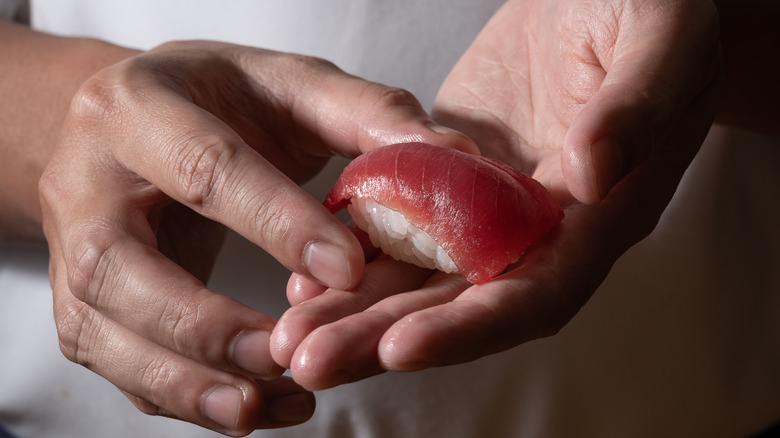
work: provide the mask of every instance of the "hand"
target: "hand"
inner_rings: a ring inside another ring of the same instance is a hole
[[[412,139],[463,148],[475,148],[464,136],[436,126],[409,93],[357,79],[320,60],[216,43],[170,43],[109,67],[88,80],[75,97],[52,158],[40,182],[44,228],[51,252],[50,274],[54,293],[54,313],[63,354],[115,383],[142,412],[169,415],[229,434],[245,434],[256,428],[286,426],[304,421],[313,413],[314,397],[288,379],[277,379],[282,371],[269,355],[269,337],[275,323],[272,318],[208,289],[205,285],[227,226],[265,249],[293,271],[326,285],[348,290],[360,281],[364,265],[363,254],[354,235],[297,185],[316,173],[332,154],[353,155],[377,146]]]
[[[473,137],[483,154],[500,159],[534,176],[550,189],[564,208],[566,216],[558,228],[532,247],[506,274],[487,284],[473,286],[456,277],[428,273],[381,258],[367,265],[363,282],[352,293],[325,288],[294,275],[287,292],[294,307],[281,318],[272,336],[272,352],[278,363],[291,368],[293,378],[305,387],[318,389],[363,378],[387,370],[407,371],[468,361],[513,347],[532,339],[554,334],[571,319],[600,284],[619,255],[651,231],[707,133],[717,106],[721,75],[716,11],[709,1],[538,1],[508,1],[495,15],[446,80],[437,99],[434,114],[439,120]]]

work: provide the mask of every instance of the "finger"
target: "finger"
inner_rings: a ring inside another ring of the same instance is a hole
[[[125,107],[119,113],[135,114],[135,119],[125,124],[120,122],[120,133],[114,136],[118,162],[105,164],[102,174],[94,178],[99,187],[115,184],[117,172],[127,168],[171,197],[205,217],[228,226],[264,248],[287,267],[329,285],[345,289],[352,287],[362,275],[363,256],[356,238],[317,201],[252,149],[226,125],[212,115],[186,101],[174,93],[158,86],[156,99],[144,103],[124,97],[120,103],[97,83],[83,89],[70,122],[78,134],[70,142],[94,142],[93,138],[102,138],[101,127],[88,121],[96,119],[101,108],[119,105]]]
[[[309,300],[326,292],[328,288],[301,275],[294,273],[292,273],[288,281],[286,290],[289,303],[293,306],[295,306]]]
[[[472,153],[479,153],[479,148],[469,138],[454,130],[438,124],[428,115],[414,95],[403,89],[375,83],[347,74],[331,63],[322,59],[289,55],[280,55],[280,69],[268,76],[267,61],[262,52],[252,51],[241,57],[243,68],[252,73],[252,78],[258,85],[273,90],[274,94],[287,97],[287,101],[281,104],[294,109],[293,114],[299,127],[310,130],[336,153],[343,155],[354,156],[383,145],[408,142],[423,142],[457,149]]]
[[[557,333],[579,310],[602,282],[620,255],[651,232],[672,195],[685,168],[678,166],[670,167],[665,157],[654,155],[616,186],[609,196],[595,206],[572,204],[566,208],[565,218],[558,227],[530,248],[511,271],[486,284],[470,287],[451,302],[412,313],[389,328],[380,342],[378,349],[381,363],[388,370],[407,371],[466,362],[516,346],[528,341]]]
[[[470,287],[452,301],[417,311],[400,320],[387,330],[378,346],[379,358],[385,369],[397,371],[412,371],[430,367],[455,364],[469,361],[510,348],[532,339],[549,335],[558,330],[579,308],[589,295],[590,287],[598,283],[606,271],[591,261],[587,269],[571,269],[575,263],[576,247],[568,246],[569,256],[564,263],[553,257],[546,258],[544,251],[551,251],[548,246],[541,243],[531,248],[521,260],[519,267],[490,282]],[[567,272],[567,276],[561,276],[559,272]],[[562,267],[570,271],[561,271]]]
[[[298,383],[311,390],[319,390],[363,379],[386,371],[379,359],[378,347],[385,333],[391,326],[411,313],[451,301],[466,288],[469,283],[460,276],[437,273],[420,288],[388,297],[365,310],[345,317],[315,329],[300,343],[292,359],[291,372]]]
[[[102,376],[126,392],[148,402],[140,406],[145,412],[171,416],[231,435],[242,435],[260,427],[277,427],[291,424],[288,420],[306,409],[313,408],[311,401],[305,406],[284,408],[285,400],[275,408],[268,404],[271,400],[264,400],[262,391],[255,382],[247,378],[208,367],[146,340],[108,318],[72,295],[68,289],[65,270],[59,268],[64,260],[55,252],[52,272],[54,299],[54,313],[63,354],[71,361],[81,364]],[[290,415],[285,417],[285,409],[290,409]],[[268,417],[273,411],[276,418]]]
[[[316,402],[314,394],[305,390],[290,378],[286,377],[282,377],[272,380],[263,380],[255,382],[262,391],[264,410],[263,417],[256,421],[254,429],[262,429],[285,428],[308,421],[311,417],[315,409]],[[136,407],[140,411],[149,415],[170,417],[182,420],[173,413],[142,398],[123,390],[120,390]],[[216,410],[223,411],[228,420],[234,414],[227,407],[217,406]],[[244,435],[244,431],[234,431],[229,435]],[[210,418],[220,414],[209,414]]]
[[[205,216],[226,225],[263,248],[291,270],[304,274],[328,286],[346,289],[353,287],[361,277],[363,268],[363,256],[359,244],[352,234],[316,200],[238,138],[231,138],[231,133],[217,121],[204,114],[189,116],[182,111],[180,115],[194,121],[200,116],[206,119],[200,125],[200,133],[206,135],[193,139],[192,143],[160,145],[158,159],[151,162],[140,159],[137,151],[123,157],[127,166],[154,184],[167,194]]]
[[[274,319],[227,297],[210,290],[198,279],[155,249],[155,239],[145,214],[127,206],[129,194],[118,192],[108,196],[101,192],[71,190],[73,186],[46,185],[42,204],[44,212],[56,220],[46,221],[46,234],[53,251],[61,252],[62,262],[59,266],[74,297],[131,331],[154,343],[210,366],[265,378],[278,376],[283,371],[273,361],[268,352],[270,333],[275,323]],[[71,181],[75,186],[98,187],[102,185],[80,184],[80,173],[75,172]]]
[[[601,54],[596,46],[595,61],[607,72],[599,88],[583,107],[572,123],[564,140],[563,173],[572,194],[582,202],[592,204],[604,198],[612,187],[653,153],[670,153],[692,157],[701,142],[671,143],[668,136],[674,129],[686,129],[681,119],[693,109],[689,107],[698,94],[718,92],[712,85],[718,82],[717,13],[709,2],[678,2],[671,8],[654,8],[639,14],[625,12],[619,19],[619,34],[614,36],[614,52]],[[629,22],[630,17],[642,17],[641,22]]]
[[[296,366],[293,362],[293,357],[302,341],[314,330],[351,314],[365,310],[382,299],[393,294],[419,286],[430,276],[431,271],[396,261],[387,256],[379,258],[367,266],[367,274],[355,291],[345,291],[330,289],[318,296],[293,307],[282,316],[274,329],[271,338],[271,352],[275,361],[286,368],[293,368],[294,378]]]
[[[290,378],[286,377],[282,377],[272,380],[261,380],[256,382],[262,393],[264,408],[264,417],[257,422],[256,429],[265,429],[280,428],[302,423],[310,419],[315,408],[316,403],[314,394],[305,390]],[[120,390],[141,412],[151,415],[182,419],[165,409],[126,391]],[[228,409],[228,417],[233,416]]]
[[[314,199],[243,140],[229,125],[183,96],[200,99],[195,91],[161,83],[141,73],[128,75],[128,92],[120,96],[97,79],[83,89],[75,107],[82,119],[93,120],[109,111],[116,111],[119,127],[125,131],[117,144],[116,154],[121,163],[178,201],[207,217],[230,227],[262,247],[289,268],[335,288],[348,289],[354,286],[362,275],[363,262],[356,239]],[[275,111],[290,115],[293,120],[282,124],[294,131],[312,131],[332,148],[331,152],[355,154],[390,141],[434,141],[447,144],[469,144],[462,135],[440,134],[414,98],[408,93],[359,80],[341,73],[328,72],[323,81],[312,84],[323,77],[322,67],[308,67],[281,81],[277,79],[261,86],[281,89],[271,91],[281,97],[272,103],[283,107]],[[255,148],[264,154],[274,155],[275,150],[291,155],[284,145],[273,145],[284,134],[260,132],[253,140]],[[126,113],[137,115],[131,123],[123,123],[122,116]],[[131,74],[137,70],[132,65],[126,68]],[[313,153],[325,154],[327,147]],[[137,89],[145,89],[144,93],[133,93]],[[268,101],[256,104],[272,106]],[[266,108],[261,115],[273,112]]]
[[[89,233],[75,251],[78,258],[72,268],[69,284],[75,296],[128,329],[156,343],[202,363],[225,369],[236,370],[258,377],[266,378],[278,376],[282,371],[268,354],[269,338],[275,322],[272,318],[208,288],[186,271],[155,250],[131,238],[115,236],[101,230]]]
[[[178,94],[192,96],[197,103],[215,114],[229,116],[220,118],[242,134],[258,134],[251,129],[243,130],[247,123],[235,119],[246,119],[259,125],[271,136],[291,138],[288,131],[311,134],[316,143],[294,145],[298,148],[319,155],[332,153],[353,156],[382,145],[406,142],[423,142],[478,153],[478,148],[469,138],[458,132],[435,123],[412,94],[405,90],[368,81],[348,74],[324,59],[212,42],[171,42],[151,51],[150,55],[129,60],[129,70],[136,70],[132,64],[141,64],[141,71],[150,66],[164,72],[173,68],[173,81],[168,81]],[[228,102],[207,103],[215,93],[228,98]],[[180,61],[180,65],[171,64],[171,60]]]
[[[321,284],[313,281],[304,276],[293,273],[288,281],[286,290],[289,303],[294,306],[320,295],[328,289]],[[349,229],[354,233],[360,244],[365,257],[365,261],[369,262],[375,259],[381,252],[378,248],[374,247],[370,240],[369,234],[359,228],[355,223],[351,221],[346,224]]]

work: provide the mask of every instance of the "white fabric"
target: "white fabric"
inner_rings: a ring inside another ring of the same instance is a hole
[[[495,9],[503,2],[498,0],[421,1],[409,0],[380,1],[372,0],[309,0],[277,1],[233,0],[229,2],[173,0],[163,2],[152,0],[121,2],[45,0],[32,2],[33,25],[57,33],[92,36],[139,48],[149,48],[168,40],[191,39],[215,39],[322,57],[334,62],[346,71],[376,81],[409,89],[425,103],[431,102],[443,78]]]
[[[406,374],[388,374],[318,393],[317,413],[309,423],[289,429],[256,432],[253,436],[284,437],[485,437],[733,437],[749,435],[780,417],[780,239],[776,224],[780,223],[780,141],[715,128],[654,233],[623,256],[592,300],[558,335],[467,364]],[[174,38],[211,38],[321,56],[360,76],[410,89],[428,106],[444,76],[500,1],[446,0],[421,2],[412,0],[287,0],[283,2],[239,1],[227,2],[150,0],[123,2],[49,0],[33,2],[32,19],[38,28],[69,35],[91,35],[143,48]],[[45,248],[0,245],[0,421],[20,437],[206,437],[214,434],[182,422],[142,415],[115,389],[96,375],[65,360],[58,350],[46,273]],[[277,316],[286,308],[283,292],[286,275],[270,257],[233,235],[218,263],[211,286]],[[339,167],[334,164],[329,172],[307,186],[321,198]]]

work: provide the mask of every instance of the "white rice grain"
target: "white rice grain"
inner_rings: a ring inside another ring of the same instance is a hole
[[[392,257],[399,260],[429,269],[436,269],[449,273],[457,273],[458,269],[444,249],[427,233],[411,224],[401,213],[388,208],[371,199],[361,198],[353,198],[347,207],[356,225],[368,233],[373,245]]]

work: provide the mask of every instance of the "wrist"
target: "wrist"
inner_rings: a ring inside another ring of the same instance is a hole
[[[0,238],[42,239],[40,208],[37,189],[38,181],[55,145],[60,127],[68,110],[72,96],[83,82],[97,71],[135,53],[131,50],[91,39],[58,37],[33,31],[26,27],[0,21],[0,78],[0,94],[4,103],[0,108]]]

